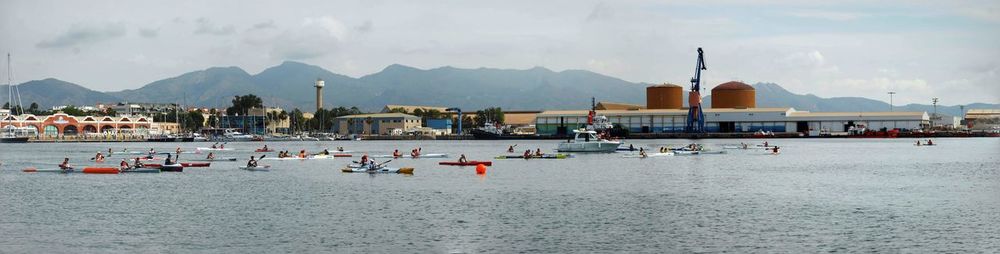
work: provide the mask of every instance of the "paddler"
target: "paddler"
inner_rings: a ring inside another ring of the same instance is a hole
[[[418,149],[412,149],[411,152],[411,157],[419,157],[420,155],[420,153]]]
[[[165,166],[167,165],[171,165],[173,164],[171,159],[171,157],[172,159],[171,154],[167,153],[167,156],[163,165]]]
[[[131,168],[127,161],[123,158],[120,163],[120,171],[123,171],[131,169]]]
[[[266,152],[269,151],[268,146],[265,144],[263,147],[262,151]]]
[[[530,159],[532,156],[531,150],[529,148],[527,151],[526,149],[523,155],[523,158],[526,159]]]
[[[360,162],[362,167],[366,166],[369,162],[369,158],[367,153],[366,153],[361,157],[361,161]]]
[[[209,153],[206,158],[208,160],[214,160],[215,158],[215,157],[213,152],[209,152]]]
[[[220,145],[219,148],[220,149],[224,149],[225,147],[225,143],[224,143]]]
[[[137,168],[143,167],[143,164],[141,162],[139,157],[136,157],[135,159],[134,166]]]
[[[631,145],[630,143],[629,147],[629,151],[634,151],[635,149],[632,143]]]
[[[69,163],[69,158],[64,158],[64,161],[58,165],[60,169],[64,170],[64,171],[68,170],[73,169]]]
[[[214,143],[211,147],[212,149],[216,149],[218,144],[218,142]]]
[[[402,156],[398,149],[395,149],[393,153],[393,157],[397,158]]]
[[[540,157],[544,155],[544,153],[539,149],[541,148],[537,148],[534,155]]]
[[[779,147],[775,146],[774,146],[772,150],[772,153],[776,154],[779,153]]]
[[[647,155],[645,151],[643,147],[642,149],[640,146],[639,152],[639,156],[646,159]]]
[[[177,147],[175,151],[176,154],[180,154],[182,151],[180,147]]]
[[[516,145],[511,145],[507,150],[508,153],[513,153],[515,152],[514,147]]]
[[[764,141],[764,147],[768,147],[769,146],[767,141]]]
[[[306,152],[305,150],[300,150],[300,152],[298,156],[300,158],[305,158],[307,157]]]
[[[248,162],[246,167],[250,168],[254,168],[257,167],[257,161],[253,155],[252,154]]]
[[[155,150],[153,148],[149,148],[151,149],[149,150],[147,158],[149,159],[153,159],[153,158],[155,154]]]
[[[463,154],[462,153],[458,161],[460,163],[468,163],[468,161],[465,155]]]
[[[917,146],[921,146],[921,141],[919,140],[917,140],[915,145]]]
[[[928,139],[927,141],[927,145],[934,145],[932,141],[933,140]]]
[[[337,149],[337,151],[342,152],[344,152],[344,148],[342,146],[338,146]]]
[[[322,153],[324,155],[328,155],[331,153],[326,149],[324,149]]]
[[[105,157],[100,151],[95,155],[94,160],[97,162],[103,162],[105,158]]]

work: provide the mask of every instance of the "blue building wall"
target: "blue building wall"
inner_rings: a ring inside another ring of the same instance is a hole
[[[427,127],[434,129],[452,129],[452,120],[450,119],[427,119],[426,124]]]

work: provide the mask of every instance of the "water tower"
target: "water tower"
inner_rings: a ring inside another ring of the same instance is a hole
[[[316,109],[318,112],[321,108],[322,110],[323,100],[322,89],[325,85],[325,82],[321,79],[317,78],[315,85],[316,89]]]

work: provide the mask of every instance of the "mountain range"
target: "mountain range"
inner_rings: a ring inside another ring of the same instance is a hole
[[[287,109],[298,108],[311,113],[315,106],[315,80],[322,79],[326,82],[323,91],[325,106],[356,106],[366,111],[378,111],[386,104],[443,106],[463,108],[467,111],[497,106],[510,110],[576,109],[589,108],[590,96],[602,101],[644,104],[646,83],[635,83],[585,70],[567,70],[557,72],[541,67],[523,70],[487,68],[469,69],[446,67],[424,70],[397,64],[391,65],[379,72],[358,78],[337,74],[317,66],[288,61],[255,74],[250,74],[238,67],[215,67],[187,73],[147,84],[139,88],[114,92],[99,92],[71,83],[52,78],[26,82],[18,86],[23,103],[37,102],[42,108],[60,105],[87,105],[125,101],[134,102],[179,103],[190,106],[223,108],[229,105],[232,96],[252,93],[261,97],[268,106],[279,106]],[[881,101],[858,97],[823,98],[810,94],[802,95],[792,93],[773,83],[758,83],[753,85],[756,89],[758,107],[792,107],[798,110],[819,111],[848,111],[852,112],[889,111],[889,105]],[[896,111],[920,111],[933,112],[933,105],[909,104],[894,107]],[[937,106],[938,113],[960,116],[959,106]],[[975,103],[966,105],[966,109],[979,108],[1000,108],[1000,104]],[[710,95],[704,101],[710,105]],[[0,86],[4,92],[7,86]]]

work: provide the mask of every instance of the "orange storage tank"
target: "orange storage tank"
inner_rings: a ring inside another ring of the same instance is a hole
[[[655,85],[647,87],[646,93],[647,97],[647,109],[681,109],[683,101],[682,100],[683,88],[677,85],[666,83],[665,84]]]
[[[711,104],[712,108],[756,108],[755,94],[755,90],[751,85],[736,81],[731,81],[719,85],[712,89],[711,100]]]
[[[118,174],[120,169],[116,168],[96,167],[86,167],[88,168],[84,168],[82,172],[86,174]]]

